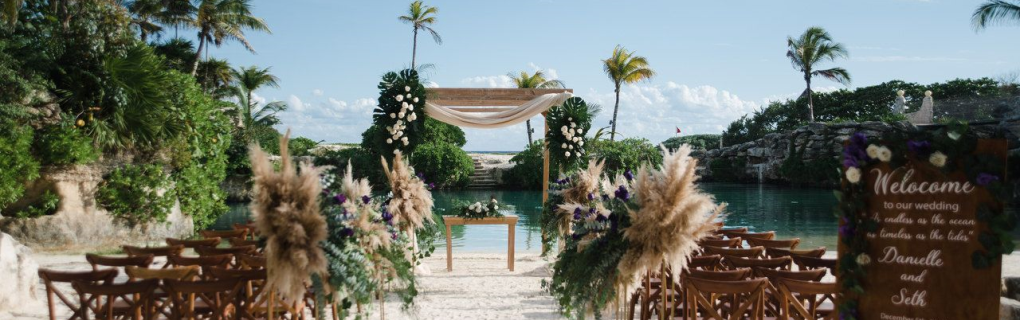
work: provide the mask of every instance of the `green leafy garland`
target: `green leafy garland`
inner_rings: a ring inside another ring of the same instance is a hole
[[[901,167],[909,163],[934,165],[947,174],[959,168],[964,168],[968,180],[987,189],[998,201],[980,204],[977,214],[978,220],[988,224],[991,230],[982,233],[978,238],[984,249],[975,251],[972,255],[972,266],[977,269],[987,268],[1004,254],[1013,253],[1014,245],[1010,232],[1017,224],[1017,216],[1004,212],[1004,205],[1012,193],[1002,174],[1005,170],[1005,163],[993,155],[983,154],[974,154],[978,138],[964,123],[952,123],[934,132],[917,131],[913,132],[892,131],[884,134],[879,143],[869,144],[867,137],[861,133],[854,133],[843,150],[842,187],[834,193],[839,202],[835,214],[840,220],[839,234],[841,243],[846,246],[846,253],[839,258],[838,277],[842,284],[844,295],[838,307],[841,319],[855,319],[859,316],[858,307],[858,297],[866,292],[860,283],[866,275],[871,259],[866,253],[868,247],[867,234],[877,232],[878,222],[867,214],[869,210],[867,199],[871,194],[862,182],[865,168],[880,162],[888,162],[891,168]]]
[[[498,211],[499,208],[498,201],[494,198],[484,204],[480,201],[472,204],[467,204],[466,202],[462,202],[456,206],[457,215],[455,216],[469,219],[480,219],[490,217],[501,217],[505,216]]]
[[[550,129],[546,136],[547,145],[550,153],[550,166],[561,168],[561,172],[570,172],[587,163],[587,154],[585,134],[590,132],[592,120],[599,109],[594,106],[590,106],[582,99],[578,97],[573,97],[566,100],[562,106],[551,108],[545,117]]]
[[[389,158],[398,150],[410,155],[423,140],[424,124],[426,117],[424,109],[426,101],[426,88],[421,84],[417,71],[409,68],[399,72],[390,72],[385,74],[378,86],[380,93],[378,100],[378,105],[374,112],[373,119],[375,125],[383,129],[376,134],[374,138],[377,149]]]

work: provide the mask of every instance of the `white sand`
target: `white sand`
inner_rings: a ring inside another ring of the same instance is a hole
[[[426,264],[432,270],[432,274],[420,276],[420,292],[413,310],[404,313],[395,297],[390,297],[385,304],[386,319],[560,319],[555,301],[541,289],[541,280],[549,276],[546,262],[534,254],[518,254],[514,273],[506,269],[505,254],[466,253],[454,255],[454,272],[446,272],[445,252],[438,252],[427,260]],[[62,270],[89,270],[83,255],[65,255],[37,254],[35,258],[41,267]],[[37,305],[25,306],[24,310],[14,312],[0,311],[0,319],[22,320],[47,318],[48,314],[43,300]],[[1003,257],[1003,277],[1020,277],[1020,252]],[[373,305],[370,319],[378,319],[380,315],[378,305]],[[45,300],[45,294],[40,283],[38,297]]]

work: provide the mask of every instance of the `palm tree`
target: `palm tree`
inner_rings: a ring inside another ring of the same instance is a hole
[[[616,132],[618,111],[619,107],[621,86],[626,83],[627,84],[635,83],[644,80],[649,80],[655,76],[655,72],[649,68],[646,58],[636,55],[632,52],[627,51],[624,47],[619,45],[614,48],[612,55],[609,59],[603,60],[604,71],[614,83],[615,87],[615,103],[611,127],[610,141],[614,141]]]
[[[972,22],[975,28],[979,30],[986,28],[989,24],[1000,23],[1016,22],[1020,21],[1020,4],[1015,3],[1003,0],[991,0],[979,6],[972,15]]]
[[[436,22],[435,16],[438,12],[438,8],[425,5],[419,0],[411,3],[409,8],[408,15],[398,17],[401,22],[412,24],[413,28],[413,38],[412,61],[411,68],[414,69],[416,60],[417,37],[419,30],[425,30],[430,33],[437,44],[442,44],[442,39],[438,33],[430,26]]]
[[[236,68],[232,72],[235,83],[235,95],[238,100],[239,109],[238,122],[242,128],[242,137],[249,144],[257,136],[271,129],[273,125],[280,123],[277,113],[285,110],[289,107],[285,102],[279,101],[271,102],[259,107],[257,102],[253,98],[254,91],[264,87],[279,87],[279,79],[270,73],[268,68],[259,68],[255,66]]]
[[[849,73],[843,68],[838,67],[821,70],[814,70],[816,65],[823,61],[834,61],[838,58],[848,58],[848,53],[842,44],[833,42],[827,31],[819,27],[811,27],[796,39],[788,36],[788,51],[786,55],[790,60],[794,68],[802,72],[806,83],[806,88],[801,96],[808,96],[809,118],[811,122],[815,122],[811,85],[811,79],[816,75],[848,86],[851,80]]]
[[[214,58],[203,61],[199,63],[198,72],[196,76],[197,82],[201,85],[204,90],[215,98],[220,99],[225,98],[232,94],[231,84],[234,82],[236,74],[227,60]]]
[[[130,23],[138,28],[141,41],[146,43],[149,34],[158,34],[162,32],[163,28],[157,22],[160,16],[165,10],[164,4],[162,0],[136,0],[125,3],[125,6],[132,15]]]
[[[190,24],[198,30],[199,45],[196,52],[196,56],[191,75],[197,74],[198,61],[209,42],[219,47],[227,40],[234,40],[243,44],[250,51],[254,53],[254,49],[245,37],[244,30],[250,30],[271,32],[263,19],[254,17],[251,12],[250,0],[199,0],[195,16],[191,19]]]
[[[559,80],[547,80],[544,73],[540,70],[530,75],[525,71],[521,71],[519,75],[516,75],[512,73],[508,73],[507,76],[513,81],[517,88],[564,88],[563,82]],[[528,137],[528,145],[531,145],[533,141],[532,136],[533,131],[530,124],[530,119],[526,121],[526,126]]]

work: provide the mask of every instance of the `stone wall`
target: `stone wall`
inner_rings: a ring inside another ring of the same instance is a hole
[[[179,203],[175,203],[166,222],[131,227],[116,219],[105,210],[98,206],[95,200],[95,193],[104,176],[124,163],[123,160],[102,160],[92,164],[86,165],[51,167],[42,168],[39,178],[28,186],[25,199],[30,200],[47,190],[51,190],[60,196],[60,204],[55,215],[26,219],[0,217],[0,231],[7,233],[30,247],[48,250],[84,250],[119,246],[123,244],[149,242],[162,242],[164,237],[186,237],[193,233],[193,220],[181,212]]]

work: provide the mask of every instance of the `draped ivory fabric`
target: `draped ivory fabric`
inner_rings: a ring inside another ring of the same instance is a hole
[[[496,128],[508,126],[523,122],[555,106],[559,105],[572,96],[570,92],[545,94],[525,103],[519,107],[495,113],[479,113],[458,111],[447,107],[427,102],[425,108],[426,113],[431,117],[442,122],[462,127],[485,128]]]

